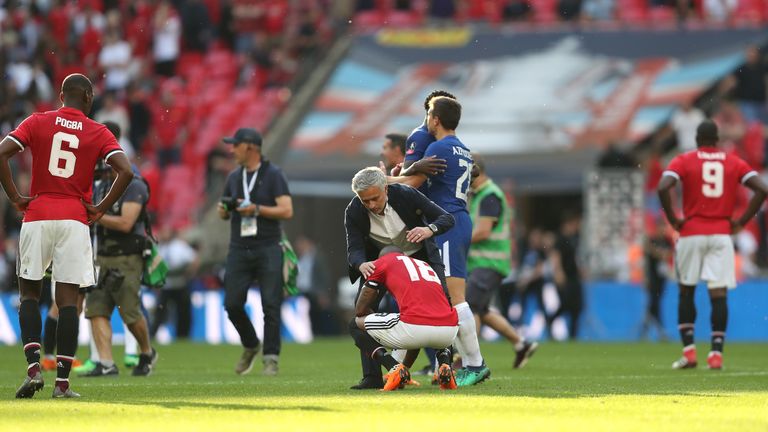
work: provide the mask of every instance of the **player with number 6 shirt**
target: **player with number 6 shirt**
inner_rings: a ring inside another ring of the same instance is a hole
[[[718,370],[722,368],[723,348],[728,315],[726,298],[727,290],[736,288],[734,248],[730,234],[738,232],[756,213],[768,194],[768,187],[751,167],[741,159],[718,148],[718,128],[714,122],[706,120],[697,127],[697,149],[675,157],[664,172],[658,187],[659,198],[669,223],[679,232],[680,236],[675,247],[675,269],[680,289],[678,315],[679,329],[683,345],[683,356],[671,365],[676,369],[685,369],[697,367],[697,360],[694,339],[694,324],[696,317],[694,298],[695,287],[701,281],[706,282],[712,307],[711,318],[711,350],[707,358],[708,368]],[[738,189],[742,184],[754,192],[745,211],[737,219],[733,219]],[[683,217],[679,218],[672,204],[671,190],[679,181],[682,185]]]
[[[27,365],[27,376],[16,394],[16,398],[30,398],[44,386],[40,368],[40,337],[42,324],[38,305],[45,271],[52,263],[52,279],[56,281],[55,300],[59,310],[57,337],[57,375],[53,398],[71,398],[80,396],[69,388],[69,374],[77,345],[78,319],[76,307],[79,288],[95,284],[92,250],[88,225],[99,220],[124,192],[133,177],[130,163],[113,135],[105,126],[88,118],[94,98],[92,82],[82,74],[71,74],[63,80],[60,96],[63,106],[58,110],[33,114],[26,119],[0,143],[0,181],[9,199],[24,216],[19,241],[19,260],[17,265],[20,293],[19,323]],[[8,159],[27,149],[31,152],[32,162],[30,197],[21,195],[13,181]],[[103,158],[118,174],[105,198],[96,205],[90,203],[95,166]]]

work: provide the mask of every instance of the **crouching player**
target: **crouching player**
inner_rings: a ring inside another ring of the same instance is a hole
[[[378,259],[374,262],[375,270],[365,283],[356,303],[356,317],[350,324],[350,332],[358,348],[389,370],[383,390],[389,391],[401,388],[410,381],[410,374],[407,367],[396,360],[387,352],[387,348],[409,350],[409,357],[422,348],[432,348],[437,350],[438,378],[441,389],[456,389],[457,385],[450,365],[451,361],[450,347],[458,331],[458,315],[450,305],[445,295],[439,278],[435,272],[426,262],[404,255],[398,247],[389,246],[382,249]],[[384,289],[391,293],[399,305],[400,313],[373,313],[372,306],[382,297]]]

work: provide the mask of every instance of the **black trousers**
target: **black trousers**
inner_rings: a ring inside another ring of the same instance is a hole
[[[177,338],[188,338],[190,333],[191,323],[191,297],[188,289],[186,287],[178,289],[161,289],[155,315],[150,331],[150,335],[154,338],[159,326],[167,322],[170,303],[174,304],[176,316],[176,332]]]
[[[361,364],[364,379],[365,378],[376,380],[383,380],[383,376],[381,366],[369,356],[369,354],[360,349]],[[372,308],[374,312],[378,312],[383,298],[386,292],[382,290],[377,298],[373,307]],[[359,297],[364,281],[361,277],[359,288],[355,300],[356,304]]]
[[[263,355],[279,355],[281,344],[280,332],[281,322],[281,307],[283,299],[283,253],[280,245],[276,243],[255,248],[247,248],[234,246],[230,247],[226,263],[224,284],[225,292],[224,306],[231,321],[240,335],[242,344],[246,348],[255,348],[259,343],[255,330],[245,310],[248,289],[254,280],[258,280],[264,317],[264,336]]]

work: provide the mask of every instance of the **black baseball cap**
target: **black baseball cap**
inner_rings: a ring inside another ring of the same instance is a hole
[[[234,144],[242,142],[255,144],[261,147],[262,141],[262,136],[256,129],[252,128],[240,128],[235,132],[234,136],[230,137],[225,137],[222,139],[224,143],[230,144]]]

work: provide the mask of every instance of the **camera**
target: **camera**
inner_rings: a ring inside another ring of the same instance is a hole
[[[224,207],[227,211],[232,211],[238,207],[237,198],[228,196],[225,196],[221,198],[220,202]]]
[[[109,290],[113,292],[117,292],[122,286],[125,279],[125,275],[118,269],[114,268],[108,268],[104,274],[96,288],[101,289]]]

